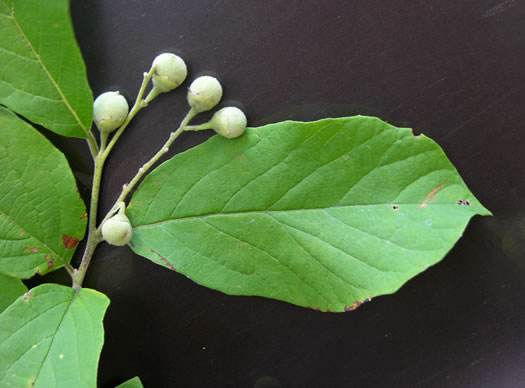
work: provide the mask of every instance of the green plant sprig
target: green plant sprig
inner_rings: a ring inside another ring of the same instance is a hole
[[[142,166],[128,183],[123,185],[122,191],[112,207],[98,226],[96,222],[101,181],[105,162],[119,138],[138,112],[147,106],[157,95],[176,89],[186,78],[187,72],[185,62],[174,54],[165,53],[158,56],[153,62],[151,69],[145,73],[134,104],[120,124],[121,111],[128,109],[125,99],[116,92],[108,92],[98,97],[94,105],[95,121],[100,131],[100,147],[94,161],[94,173],[91,196],[87,243],[78,269],[72,271],[73,288],[80,289],[97,246],[104,240],[113,245],[125,245],[131,238],[131,231],[122,224],[130,221],[125,217],[126,197],[162,156],[168,152],[171,145],[183,132],[190,129],[188,124],[198,113],[210,110],[216,106],[222,97],[222,87],[216,78],[209,76],[202,76],[195,79],[189,88],[187,98],[190,108],[176,130],[171,132],[167,140],[155,154]],[[228,138],[239,137],[246,128],[246,118],[243,112],[237,108],[227,107],[218,111],[209,122],[200,125],[199,129],[215,128],[217,132]],[[116,217],[120,218],[113,223],[118,230],[104,233],[104,225]],[[146,98],[142,98],[151,80],[153,86]],[[109,136],[113,130],[117,130],[110,141]]]

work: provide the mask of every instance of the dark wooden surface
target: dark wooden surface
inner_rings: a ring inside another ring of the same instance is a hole
[[[395,295],[379,297],[354,312],[342,314],[319,313],[277,301],[254,297],[233,297],[207,289],[133,254],[129,248],[99,247],[85,284],[106,294],[112,301],[105,319],[106,337],[99,369],[100,387],[111,387],[138,374],[147,387],[512,387],[525,386],[525,210],[524,202],[525,144],[525,2],[518,0],[401,0],[391,1],[369,0],[231,0],[206,1],[72,0],[72,13],[77,37],[87,65],[90,83],[95,93],[118,89],[132,101],[143,76],[157,53],[172,49],[181,54],[189,64],[190,79],[203,72],[217,74],[224,86],[225,99],[243,104],[252,126],[286,119],[305,120],[360,114],[374,115],[394,124],[411,127],[439,142],[474,194],[495,214],[492,218],[474,217],[461,240],[443,261],[406,284]],[[159,98],[146,110],[142,111],[126,132],[108,161],[101,201],[102,213],[110,207],[120,188],[158,148],[186,111],[185,87]],[[50,137],[68,155],[86,201],[92,172],[86,146],[82,141]],[[210,133],[185,133],[169,153],[173,155],[205,140]],[[63,273],[54,273],[48,279],[69,284]]]

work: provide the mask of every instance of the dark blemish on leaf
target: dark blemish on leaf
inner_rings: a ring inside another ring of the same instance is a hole
[[[314,310],[318,311],[322,311],[320,307],[318,307]]]
[[[147,248],[148,250],[158,256],[161,261],[166,264],[167,267],[171,270],[175,272],[176,272],[176,269],[173,264],[172,264],[163,256],[158,252],[155,250],[151,248]]]
[[[471,202],[467,200],[465,200],[459,199],[457,203],[459,204],[457,205],[464,206],[471,206]]]
[[[35,247],[33,247],[32,249],[31,247],[31,252],[34,253],[38,253],[39,251],[39,249]]]
[[[160,257],[163,262],[167,265],[169,269],[175,272],[176,272],[176,268],[165,258],[161,256],[162,257]]]
[[[362,302],[358,301],[353,302],[352,305],[348,306],[345,306],[344,309],[345,312],[357,310],[356,309],[359,307],[363,304],[371,301],[372,299],[373,298],[369,296],[364,300]]]
[[[28,291],[28,292],[24,294],[22,298],[23,298],[24,302],[27,302],[31,296],[31,291]]]
[[[330,309],[326,309],[326,312],[331,312],[331,310]]]
[[[50,256],[49,254],[45,256],[45,258],[47,261],[48,269],[53,267],[55,265],[55,261],[51,256],[51,254]]]
[[[420,208],[421,208],[425,207],[428,203],[432,201],[437,193],[441,188],[445,186],[445,183],[442,183],[442,184],[438,186],[429,192],[419,207]]]
[[[129,244],[133,249],[135,246],[135,244],[131,241],[130,240]]]
[[[399,209],[399,206],[397,205],[392,205],[392,209],[395,211]]]
[[[72,237],[64,234],[62,237],[62,241],[65,248],[67,249],[71,249],[75,248],[78,244],[80,239]]]
[[[242,241],[239,245],[238,243],[238,248],[241,248],[242,246],[247,244],[247,243],[243,241],[243,243]]]
[[[88,218],[88,214],[89,213],[85,212],[80,219],[81,220],[87,219]]]
[[[235,155],[241,162],[245,160],[244,159],[240,154],[236,153]]]

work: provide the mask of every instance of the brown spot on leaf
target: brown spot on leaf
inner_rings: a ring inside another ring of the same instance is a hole
[[[48,269],[53,267],[55,264],[55,260],[50,256],[52,255],[46,255],[45,258],[47,261]]]
[[[87,219],[88,218],[88,214],[89,213],[85,212],[80,219],[81,220]]]
[[[357,310],[356,309],[359,307],[363,304],[371,301],[372,299],[373,298],[369,296],[361,302],[362,301],[357,301],[353,302],[350,306],[345,306],[344,309],[345,312]]]
[[[425,207],[428,203],[432,201],[437,193],[441,188],[445,186],[445,183],[442,183],[442,184],[438,186],[429,192],[419,207],[420,208],[421,208]]]
[[[465,200],[459,199],[457,203],[459,204],[457,205],[464,206],[471,206],[471,202],[467,200]]]
[[[64,234],[62,237],[62,242],[66,249],[73,249],[78,245],[79,241],[79,239],[74,237],[70,237],[70,236]]]
[[[352,305],[348,306],[344,306],[344,310],[345,312],[352,311],[358,308],[361,304],[361,302],[357,301],[355,302],[353,302]]]
[[[22,231],[21,231],[18,236],[22,237],[22,235],[23,237],[25,233]]]
[[[25,251],[29,253],[37,253],[39,252],[39,248],[35,247],[33,247],[25,246]]]
[[[163,256],[160,253],[153,249],[152,248],[148,248],[150,251],[151,252],[158,256],[161,261],[171,270],[175,272],[176,272],[176,269],[173,264],[172,264]]]

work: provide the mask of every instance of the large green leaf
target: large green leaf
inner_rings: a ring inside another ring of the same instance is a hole
[[[18,299],[0,315],[0,387],[62,387],[67,388],[76,387],[96,387],[97,365],[104,339],[103,318],[110,300],[104,295],[94,290],[88,289],[75,290],[71,288],[54,284],[43,284],[33,289]]]
[[[133,250],[153,261],[184,274],[198,283],[230,294],[259,295],[327,311],[351,310],[371,297],[394,292],[409,279],[442,259],[460,237],[470,218],[476,214],[491,214],[472,195],[440,147],[432,140],[423,136],[414,137],[410,129],[396,128],[376,118],[358,117],[323,120],[309,123],[285,122],[249,129],[245,135],[233,141],[217,136],[163,164],[147,177],[134,195],[128,214],[134,227]]]
[[[143,388],[143,385],[139,377],[135,377],[121,384],[114,388]]]
[[[79,137],[86,137],[91,126],[93,97],[87,81],[85,66],[75,40],[69,14],[69,0],[0,0],[0,29],[2,38],[0,40],[0,103],[31,120],[61,135]]]
[[[0,273],[0,313],[11,304],[15,300],[20,296],[27,292],[27,288],[20,279],[14,278]]]
[[[70,261],[77,244],[83,237],[86,225],[85,206],[78,193],[74,177],[66,159],[46,138],[28,124],[6,109],[0,107],[0,162],[2,166],[0,170],[0,273],[5,273],[11,276],[27,278],[37,273],[43,274]]]

